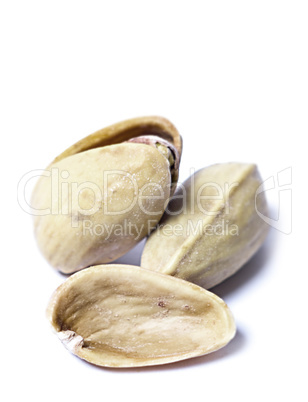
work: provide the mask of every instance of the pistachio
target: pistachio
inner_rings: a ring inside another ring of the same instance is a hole
[[[173,362],[210,353],[226,345],[235,335],[235,326],[233,318],[226,304],[214,294],[186,281],[135,266],[121,265],[101,265],[88,268],[71,276],[56,291],[50,301],[47,314],[51,324],[65,346],[74,354],[85,360],[100,366],[115,367],[130,367],[154,365]]]
[[[266,215],[267,207],[265,196],[262,191],[256,199],[257,190],[262,182],[256,166],[252,164],[227,163],[218,164],[202,169],[186,180],[173,197],[160,223],[147,240],[141,259],[141,266],[150,269],[154,269],[162,273],[172,275],[192,282],[208,289],[220,283],[240,269],[256,252],[264,242],[269,226],[260,218],[259,213]]]
[[[150,232],[160,219],[171,195],[176,187],[181,149],[181,138],[172,124],[165,119],[157,117],[146,117],[125,121],[99,131],[80,141],[65,151],[52,162],[39,179],[32,196],[32,206],[37,212],[34,217],[35,236],[40,250],[52,266],[65,273],[71,273],[92,265],[114,261],[132,248]]]

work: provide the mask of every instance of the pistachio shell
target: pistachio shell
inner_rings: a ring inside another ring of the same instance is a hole
[[[95,264],[111,262],[128,251],[150,232],[160,219],[169,200],[171,179],[168,160],[157,148],[143,144],[125,143],[96,148],[68,156],[53,163],[46,171],[46,176],[41,176],[33,192],[32,205],[36,210],[47,210],[44,215],[34,216],[35,233],[40,250],[52,266],[65,273],[70,273]]]
[[[47,312],[49,320],[63,343],[72,353],[96,365],[114,367],[128,367],[154,365],[173,362],[210,353],[226,345],[235,335],[235,326],[233,318],[226,304],[214,294],[188,282],[139,267],[123,265],[101,265],[86,269],[73,275],[57,289],[50,302]]]
[[[227,163],[210,166],[199,171],[189,178],[174,196],[158,228],[152,233],[147,241],[142,255],[141,266],[190,281],[208,289],[220,283],[233,274],[245,264],[260,247],[264,241],[269,227],[259,216],[256,210],[266,215],[267,207],[264,193],[260,193],[255,203],[256,193],[262,182],[256,166],[252,164]]]
[[[32,197],[32,207],[38,211],[34,216],[35,232],[39,247],[51,265],[63,272],[70,273],[93,264],[110,262],[124,254],[152,230],[161,217],[169,198],[174,192],[178,178],[178,172],[182,147],[182,140],[177,130],[168,120],[161,117],[149,116],[124,121],[98,131],[86,137],[70,147],[58,156],[48,167],[38,182]],[[122,171],[122,176],[116,173],[107,177],[112,180],[106,184],[105,174],[115,170]],[[135,203],[128,213],[126,208]],[[105,213],[106,208],[114,214]],[[120,213],[123,208],[126,212]]]

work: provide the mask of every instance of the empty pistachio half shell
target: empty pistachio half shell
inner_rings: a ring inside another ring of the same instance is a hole
[[[35,236],[40,250],[52,266],[65,273],[71,273],[92,265],[114,261],[132,248],[153,229],[163,214],[169,199],[176,186],[182,146],[181,138],[175,127],[166,119],[158,117],[142,117],[118,123],[94,133],[73,145],[56,158],[48,167],[40,177],[32,195],[32,208],[37,211],[34,217]]]
[[[211,166],[198,171],[187,180],[179,188],[171,200],[166,212],[156,230],[152,232],[146,243],[141,260],[141,266],[190,281],[208,289],[218,284],[236,272],[253,256],[263,243],[268,231],[268,226],[259,215],[267,215],[267,205],[264,192],[260,191],[262,181],[255,164],[226,163]]]
[[[135,266],[111,264],[91,267],[74,274],[61,285],[52,296],[47,312],[50,322],[65,346],[73,353],[83,359],[100,366],[119,367],[131,367],[153,365],[168,363],[206,354],[217,350],[227,344],[235,335],[235,326],[233,318],[226,304],[216,295],[189,282]]]

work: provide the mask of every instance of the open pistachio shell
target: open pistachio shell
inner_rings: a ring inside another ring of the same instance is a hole
[[[214,294],[188,282],[138,267],[125,265],[101,265],[86,269],[73,275],[56,290],[50,302],[47,312],[48,318],[64,345],[73,353],[83,359],[100,366],[119,367],[130,367],[154,365],[173,362],[210,353],[226,345],[235,335],[235,326],[233,318],[226,304]]]
[[[32,208],[37,211],[34,217],[35,234],[40,250],[52,266],[65,273],[71,273],[91,265],[110,262],[120,257],[133,247],[152,230],[160,219],[177,183],[181,146],[181,138],[175,128],[168,120],[158,117],[143,117],[122,122],[101,130],[83,139],[65,151],[52,162],[40,177],[32,195]]]
[[[141,266],[190,281],[208,289],[218,284],[233,274],[245,264],[261,246],[264,241],[268,231],[268,226],[257,213],[267,214],[267,206],[265,196],[262,192],[256,197],[257,191],[260,187],[262,182],[256,166],[252,164],[228,163],[215,165],[202,169],[190,177],[176,192],[156,230],[152,232],[146,243],[141,260]]]

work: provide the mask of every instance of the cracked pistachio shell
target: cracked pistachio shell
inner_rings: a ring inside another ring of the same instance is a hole
[[[73,155],[54,163],[45,171],[52,173],[39,179],[32,198],[32,204],[36,210],[47,210],[44,215],[34,216],[34,226],[36,239],[41,252],[53,267],[65,273],[71,273],[94,264],[111,262],[128,251],[147,235],[160,219],[170,196],[170,187],[171,179],[168,160],[155,148],[147,145],[134,143],[123,143],[94,149]]]
[[[168,120],[160,117],[142,117],[121,122],[92,134],[73,145],[55,159],[40,178],[32,194],[32,208],[39,212],[34,215],[35,235],[41,252],[52,266],[65,273],[71,273],[94,264],[111,262],[123,255],[145,237],[161,218],[170,196],[176,187],[182,143],[181,138],[176,129]]]
[[[47,312],[48,318],[63,344],[73,353],[83,359],[100,366],[115,367],[132,367],[154,365],[173,362],[210,353],[226,345],[235,336],[235,326],[233,318],[226,304],[216,295],[189,282],[138,267],[125,265],[102,265],[88,268],[73,275],[57,289],[51,299]]]
[[[184,182],[171,200],[166,212],[156,230],[151,234],[146,243],[141,260],[141,266],[190,281],[208,289],[218,284],[235,273],[253,256],[263,243],[268,231],[268,226],[257,213],[267,215],[267,206],[264,193],[259,191],[262,181],[255,164],[227,163],[210,166],[197,172]]]

